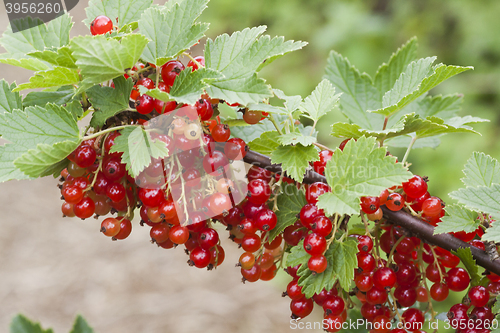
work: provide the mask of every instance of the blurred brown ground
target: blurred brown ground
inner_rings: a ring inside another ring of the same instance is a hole
[[[280,296],[289,279],[283,276],[273,281],[242,284],[239,269],[233,267],[241,253],[237,246],[226,241],[226,233],[221,233],[226,254],[225,263],[212,272],[189,267],[182,246],[174,250],[159,249],[149,243],[149,228],[141,228],[135,219],[132,233],[128,240],[113,242],[99,233],[99,222],[95,220],[62,219],[60,211],[60,195],[55,178],[46,178],[33,181],[11,181],[0,185],[0,332],[6,332],[13,315],[22,313],[59,333],[68,332],[76,314],[81,313],[98,333],[215,332],[290,332],[289,315],[289,300]],[[0,64],[0,78],[21,83],[28,81],[30,72],[22,69]],[[86,0],[71,11],[75,24],[71,36],[89,34],[81,20],[85,17]],[[3,6],[0,13],[1,33],[5,30],[8,23]],[[321,320],[319,311],[310,320]]]

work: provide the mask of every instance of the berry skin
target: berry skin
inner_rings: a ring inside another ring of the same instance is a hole
[[[79,187],[75,185],[68,185],[70,186],[65,186],[62,190],[62,195],[67,203],[72,204],[76,204],[82,200],[84,195],[84,194],[83,190]]]
[[[332,222],[326,217],[324,216],[319,216],[314,219],[312,224],[311,225],[311,230],[315,233],[321,236],[325,237],[329,235],[332,232],[333,226]]]
[[[261,246],[261,238],[258,236],[254,234],[250,235],[246,235],[243,237],[241,245],[244,251],[249,252],[255,252],[259,250]]]
[[[232,207],[232,204],[230,199],[228,195],[219,192],[211,195],[209,201],[209,208],[212,213],[216,215],[215,216],[227,213]]]
[[[312,311],[314,306],[314,303],[312,299],[308,299],[304,297],[298,300],[292,300],[291,305],[290,303],[290,308],[292,312],[292,318],[304,318],[308,316]]]
[[[373,287],[373,279],[370,273],[362,273],[358,275],[357,275],[354,280],[356,287],[362,292],[366,292],[369,290]]]
[[[109,180],[113,181],[117,181],[125,176],[126,172],[125,166],[121,163],[121,160],[117,157],[112,157],[108,159],[106,159],[106,157],[104,162],[103,163],[103,173],[105,177]]]
[[[350,139],[346,139],[340,143],[339,148],[342,152],[344,150],[345,146],[351,139],[349,138]]]
[[[168,234],[168,238],[175,244],[185,244],[189,239],[189,230],[187,227],[179,225],[174,225],[170,230]],[[197,244],[198,246],[198,241]]]
[[[265,203],[270,198],[271,190],[269,184],[263,180],[259,179],[249,181],[248,188],[248,192],[247,196],[249,201],[257,205],[261,205]]]
[[[374,285],[378,288],[382,289],[387,288],[391,288],[395,285],[396,281],[397,280],[396,275],[392,269],[385,267],[383,267],[378,269],[374,272],[373,279]]]
[[[409,287],[399,286],[395,289],[394,294],[395,298],[398,300],[399,304],[403,307],[409,307],[413,305],[417,300],[417,293],[415,289],[416,288]]]
[[[380,205],[380,201],[379,197],[362,197],[360,198],[361,202],[360,204],[363,211],[363,212],[367,214],[371,214],[375,213],[378,209]]]
[[[316,255],[320,255],[324,253],[326,249],[327,245],[326,240],[323,236],[318,235],[314,233],[311,233],[305,237],[303,245],[306,252],[313,256]]]
[[[165,223],[157,223],[150,229],[150,233],[151,241],[154,243],[160,244],[168,240],[169,239],[169,235],[170,227]]]
[[[268,209],[263,209],[263,210],[256,214],[255,219],[254,217],[255,224],[258,229],[263,231],[267,231],[271,230],[275,228],[277,224],[277,218],[275,214],[272,210]]]
[[[226,156],[226,155],[221,152],[215,150],[210,152],[206,155],[205,156],[203,160],[203,167],[206,173],[213,174],[215,173],[220,174],[222,168],[227,168],[229,164],[229,162]]]
[[[197,247],[191,251],[190,254],[190,258],[189,262],[188,262],[190,266],[195,266],[198,268],[203,268],[207,267],[210,263],[211,259],[211,255],[209,250],[204,249],[200,247]]]
[[[114,183],[107,187],[107,195],[112,201],[116,203],[119,202],[124,199],[126,195],[126,191],[123,185],[118,183]]]
[[[344,300],[340,297],[335,295],[333,295],[329,297],[324,301],[322,306],[325,313],[325,315],[340,315],[345,309],[345,304]]]
[[[255,265],[250,269],[246,270],[242,268],[241,271],[241,273],[243,277],[243,281],[254,282],[258,281],[260,278],[262,274],[262,271],[259,265]]]
[[[357,237],[358,243],[358,245],[357,246],[359,251],[367,253],[371,251],[373,248],[373,241],[371,237],[367,235],[360,235]]]
[[[376,265],[375,258],[371,255],[372,254],[359,252],[357,256],[358,267],[364,272],[370,272],[374,270]]]
[[[291,298],[290,299],[294,300],[298,300],[305,296],[303,294],[302,291],[302,287],[298,285],[298,279],[293,279],[287,286],[286,295]]]
[[[380,289],[374,286],[373,288],[366,292],[366,301],[370,304],[374,305],[386,303],[388,296],[386,291],[382,289]]]
[[[89,218],[94,214],[95,210],[95,205],[94,201],[90,198],[88,197],[84,197],[81,201],[74,205],[73,209],[75,214],[77,217],[82,219]]]
[[[333,154],[333,152],[329,150],[324,150],[319,152],[319,161],[312,162],[314,163],[313,164],[314,171],[322,175],[324,175],[326,164],[332,158]]]
[[[443,301],[448,297],[449,293],[449,289],[447,285],[443,283],[435,283],[431,286],[430,290],[430,294],[433,300],[440,302]]]
[[[413,308],[408,308],[402,315],[403,320],[405,324],[405,328],[409,327],[407,329],[413,332],[420,330],[421,328],[422,330],[423,324],[425,319],[424,316],[420,310]]]
[[[120,221],[120,230],[113,238],[113,240],[122,240],[127,238],[130,234],[132,230],[132,226],[131,221],[125,218],[122,217],[117,219]]]
[[[191,67],[193,72],[198,69],[199,69],[198,63],[202,66],[204,67],[205,65],[205,58],[202,56],[193,57],[196,62],[195,62],[192,60],[189,61],[187,67]]]
[[[228,125],[224,124],[218,124],[211,130],[211,134],[213,138],[216,142],[226,142],[229,138],[231,133]]]
[[[314,273],[319,274],[325,271],[327,267],[327,260],[325,256],[323,255],[318,255],[314,256],[311,256],[309,260],[308,261],[308,268]]]
[[[470,307],[466,305],[461,303],[459,303],[452,306],[447,314],[448,320],[449,318],[450,323],[453,328],[457,328],[461,326],[466,327],[461,325],[465,325],[469,318],[467,312],[469,308]]]
[[[383,315],[379,315],[373,319],[373,324],[375,328],[373,333],[389,333],[391,330],[392,325],[391,321],[387,316]]]
[[[470,299],[472,305],[476,307],[484,307],[488,303],[490,296],[489,292],[488,291],[485,287],[481,286],[475,286],[469,290],[468,295]]]
[[[462,269],[464,268],[454,267],[456,268],[451,268],[448,272],[446,277],[445,280],[450,290],[457,292],[465,290],[469,285],[470,281],[470,277],[466,270]]]
[[[73,206],[75,205],[69,203],[65,201],[64,201],[61,207],[61,210],[63,214],[63,217],[74,217],[75,215],[73,210]]]
[[[230,139],[229,139],[224,147],[224,152],[227,157],[231,160],[240,160],[244,158],[248,149],[248,147],[244,141],[242,139],[238,138],[232,138]]]
[[[258,111],[248,110],[247,112],[246,110],[243,116],[243,120],[247,123],[251,125],[256,124],[262,119],[262,112]]]
[[[95,150],[90,146],[85,144],[81,144],[75,151],[75,155],[74,159],[76,164],[80,167],[83,168],[87,168],[94,164],[95,161],[97,156]]]
[[[209,249],[215,246],[219,241],[219,237],[218,232],[211,228],[206,228],[200,232],[198,236],[198,242],[201,248]]]
[[[90,30],[92,35],[97,35],[104,34],[111,31],[113,27],[113,23],[112,23],[111,19],[106,16],[102,15],[95,17],[90,26]]]
[[[440,215],[443,207],[443,204],[440,198],[436,197],[433,196],[425,200],[422,205],[422,211],[425,216],[430,217],[435,217]]]
[[[144,115],[151,113],[155,108],[155,102],[154,98],[148,95],[144,94],[139,97],[137,101],[136,108],[137,112]]]
[[[257,166],[252,166],[249,170],[247,174],[247,178],[249,182],[250,182],[255,179],[261,179],[269,183],[273,176],[273,174],[269,171],[263,168],[261,168]]]
[[[305,193],[307,202],[312,204],[316,204],[318,200],[319,196],[325,193],[330,192],[330,189],[328,185],[321,182],[317,182],[308,186]]]
[[[179,61],[175,60],[171,60],[164,64],[161,68],[161,74],[163,82],[169,86],[173,86],[175,80],[181,71],[185,69],[185,66]]]
[[[404,206],[405,205],[405,201],[401,194],[397,193],[391,193],[387,198],[386,207],[391,210],[393,211],[397,211],[401,210]]]
[[[147,207],[158,207],[162,201],[163,197],[164,197],[162,191],[159,189],[153,189],[141,188],[138,192],[138,196],[140,201]]]
[[[105,235],[109,237],[111,237],[115,236],[119,233],[120,229],[120,223],[121,222],[114,218],[106,218],[106,219],[102,221],[100,231]]]
[[[417,175],[413,176],[408,182],[403,183],[403,189],[408,197],[414,199],[418,198],[424,195],[427,191],[428,186],[427,185],[426,181],[421,177]]]
[[[241,267],[241,268],[246,270],[251,269],[254,265],[256,260],[254,254],[250,252],[245,252],[240,256],[239,260],[239,264]]]
[[[209,99],[199,99],[195,104],[196,109],[198,115],[202,121],[206,121],[210,119],[213,115],[214,112],[212,106]]]
[[[314,204],[308,203],[301,208],[300,214],[299,214],[302,225],[308,229],[311,229],[311,226],[315,218],[319,216],[324,216],[324,212],[322,210],[318,209],[316,205]]]

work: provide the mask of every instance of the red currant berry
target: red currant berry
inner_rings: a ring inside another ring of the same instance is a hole
[[[81,201],[74,205],[73,209],[75,214],[78,218],[84,219],[89,218],[94,214],[95,210],[95,205],[94,201],[90,198],[88,197],[84,197]]]
[[[314,204],[308,203],[302,207],[299,216],[300,216],[300,220],[303,226],[311,230],[311,226],[315,218],[319,216],[324,216],[324,212],[322,210],[318,209],[316,205]]]
[[[398,193],[392,193],[387,197],[386,206],[386,207],[392,211],[397,211],[401,210],[404,206],[405,205],[405,201],[403,197]]]
[[[427,191],[428,186],[427,185],[426,181],[421,177],[417,175],[413,177],[408,181],[402,184],[403,185],[403,189],[407,196],[414,199],[419,198],[424,195]]]
[[[298,281],[297,279],[293,279],[287,286],[286,295],[290,297],[290,299],[295,300],[301,299],[304,296],[302,292],[302,287],[298,285]]]
[[[470,297],[471,305],[472,305],[476,307],[485,307],[488,302],[490,298],[490,296],[489,292],[485,287],[481,286],[475,286],[470,289],[468,293],[469,299]]]
[[[371,254],[359,252],[357,256],[358,267],[364,272],[371,272],[375,269],[376,263],[374,258]]]
[[[90,31],[92,35],[99,35],[107,33],[111,31],[113,27],[113,23],[112,23],[111,19],[106,16],[102,15],[95,17],[90,26]]]
[[[246,235],[243,237],[241,245],[244,251],[249,252],[255,252],[259,250],[261,246],[261,238],[258,236],[254,234],[249,234],[251,235]]]
[[[327,217],[323,216],[317,216],[313,221],[311,225],[311,230],[315,233],[321,236],[325,237],[329,235],[332,231],[333,229],[333,225],[332,223]]]
[[[257,205],[261,205],[265,203],[270,198],[271,190],[269,184],[263,180],[259,179],[249,181],[248,188],[248,192],[247,196],[249,201]]]
[[[247,174],[247,178],[249,182],[250,182],[256,179],[261,179],[269,183],[273,176],[271,172],[263,168],[253,165],[249,170]]]
[[[199,247],[197,247],[191,251],[190,256],[189,264],[192,266],[194,265],[198,268],[203,268],[207,267],[210,263],[211,259],[211,255],[209,250]]]
[[[243,277],[243,281],[254,282],[258,281],[260,278],[262,274],[262,271],[259,265],[254,265],[253,267],[247,270],[243,269],[242,267],[241,272],[241,273]]]
[[[378,209],[380,205],[380,201],[379,197],[362,197],[360,198],[361,202],[361,208],[365,214],[371,214],[375,213]]]
[[[205,228],[199,233],[198,238],[198,242],[201,247],[207,249],[209,249],[215,246],[219,241],[219,237],[218,232],[211,228]]]
[[[163,201],[164,197],[162,190],[158,189],[154,189],[140,188],[138,192],[138,197],[141,202],[147,207],[158,207],[161,203]],[[161,213],[165,213],[162,210]]]
[[[120,221],[120,230],[113,238],[113,239],[120,240],[126,239],[130,234],[132,230],[132,226],[131,221],[123,217],[121,217],[116,219]]]
[[[151,241],[154,243],[160,244],[168,240],[169,238],[170,227],[165,223],[157,223],[150,229],[150,233]]]
[[[163,82],[169,86],[173,86],[174,83],[176,78],[179,74],[181,71],[185,69],[185,66],[179,61],[175,60],[171,60],[164,64],[161,68],[161,74]]]
[[[402,318],[405,325],[404,327],[409,330],[413,332],[420,330],[423,326],[423,324],[425,320],[424,316],[420,310],[413,308],[409,308],[402,314]]]
[[[122,164],[120,159],[116,157],[112,157],[108,159],[106,159],[106,157],[104,162],[103,163],[103,173],[106,178],[112,181],[116,181],[124,177],[126,173],[126,170],[124,165]]]
[[[326,257],[323,255],[314,255],[316,256],[311,256],[309,260],[308,261],[308,267],[311,272],[318,274],[323,273],[326,269],[328,264],[327,261]]]
[[[224,124],[218,124],[212,129],[211,134],[213,138],[216,142],[226,142],[229,138],[231,133],[228,125]]]
[[[305,196],[306,194],[306,199],[308,203],[315,204],[317,203],[319,196],[320,196],[325,193],[330,192],[330,189],[328,185],[321,182],[317,182],[307,186]]]
[[[456,267],[455,268],[451,268],[448,272],[446,277],[445,280],[450,290],[457,292],[465,290],[469,285],[470,281],[470,277],[466,270],[462,268]]]
[[[292,317],[296,319],[299,318],[304,318],[308,316],[312,311],[314,306],[314,303],[312,299],[308,299],[304,297],[298,300],[292,300],[290,306],[291,311],[292,313]]]
[[[396,274],[395,274],[393,270],[387,267],[383,267],[378,269],[374,272],[373,279],[373,281],[375,286],[381,289],[388,288],[392,288],[395,284],[397,280]]]
[[[329,150],[323,150],[319,152],[319,161],[317,161],[313,162],[313,165],[314,171],[322,175],[324,175],[326,164],[332,158],[333,154],[333,152]]]
[[[327,245],[325,237],[318,235],[314,233],[311,233],[305,237],[303,245],[306,252],[313,256],[315,255],[319,255],[324,253],[327,247]]]
[[[243,119],[246,123],[251,125],[256,124],[262,119],[262,112],[259,111],[249,110],[243,114]]]
[[[439,302],[443,301],[448,297],[449,293],[449,289],[447,285],[443,283],[435,283],[431,286],[430,291],[430,295],[432,299]]]
[[[322,306],[325,313],[325,315],[340,315],[345,309],[345,303],[343,299],[341,297],[337,296],[330,296],[323,302],[323,306]]]
[[[126,195],[126,191],[123,185],[118,183],[114,183],[107,187],[107,196],[114,202],[119,202],[124,199]]]
[[[238,138],[232,138],[227,141],[227,142],[224,147],[224,152],[227,157],[231,160],[239,160],[243,159],[246,155],[248,148],[246,144],[242,139]]]
[[[120,221],[114,218],[106,218],[106,219],[102,221],[100,231],[105,235],[109,237],[111,237],[115,236],[119,233],[120,229]]]
[[[386,291],[382,289],[380,289],[374,286],[373,288],[366,292],[366,301],[370,304],[374,305],[379,304],[383,304],[387,301],[388,295]]]
[[[178,224],[179,225],[174,225],[170,230],[168,234],[168,238],[175,244],[185,244],[189,239],[190,234],[188,228],[184,226],[182,226]],[[196,242],[197,246],[199,244],[197,240]]]
[[[83,190],[79,187],[75,185],[69,185],[62,188],[62,195],[64,198],[64,200],[70,204],[75,204],[81,201],[84,195],[84,194]]]
[[[440,198],[436,197],[433,196],[428,199],[425,200],[422,205],[422,210],[423,214],[428,217],[432,217],[439,216],[441,213],[443,206],[442,200]]]
[[[194,61],[192,60],[189,61],[187,67],[191,67],[193,72],[198,69],[199,69],[198,63],[199,64],[203,67],[205,66],[205,58],[202,56],[196,56],[198,57],[194,57]]]
[[[260,230],[264,231],[268,231],[273,229],[276,227],[277,223],[277,218],[275,214],[272,210],[268,209],[263,209],[258,213],[256,214],[254,219],[256,227]]]
[[[144,94],[138,98],[136,108],[137,112],[144,115],[150,113],[154,110],[155,106],[155,102],[154,98],[148,95]]]

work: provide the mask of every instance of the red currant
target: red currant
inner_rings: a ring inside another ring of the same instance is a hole
[[[111,19],[106,16],[102,15],[95,17],[90,26],[90,31],[92,35],[99,35],[107,33],[111,31],[113,27],[113,23],[112,23]]]
[[[328,264],[325,256],[320,254],[321,255],[315,255],[310,257],[308,261],[308,267],[311,272],[318,274],[323,273],[326,269]]]

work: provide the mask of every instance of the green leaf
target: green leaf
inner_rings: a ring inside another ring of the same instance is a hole
[[[1,152],[2,168],[0,168],[0,181],[6,181],[12,179],[25,179],[28,177],[14,170],[13,164],[17,159],[32,149],[36,149],[39,144],[52,146],[58,143],[66,141],[70,141],[79,143],[80,139],[78,126],[72,114],[62,107],[48,103],[45,107],[35,106],[27,107],[25,111],[15,110],[10,113],[5,113],[0,116],[0,132],[5,139],[12,143],[3,146]]]
[[[497,219],[500,219],[500,185],[494,184],[489,187],[483,186],[465,188],[449,193],[450,197],[472,210],[489,214],[493,216]],[[483,239],[487,239],[488,234],[486,233]]]
[[[367,112],[367,110],[379,109],[382,105],[380,92],[373,86],[371,77],[367,73],[360,74],[358,70],[345,58],[336,52],[332,51],[329,56],[327,63],[325,78],[331,82],[338,92],[342,92],[340,99],[341,110],[344,114],[351,122],[364,128],[373,130],[382,128],[384,120],[383,116]]]
[[[437,137],[428,137],[426,138],[422,138],[417,140],[413,146],[412,149],[426,148],[430,148],[434,149],[438,147],[442,141]],[[400,136],[388,140],[383,143],[390,147],[401,148],[407,148],[410,144],[412,137],[410,136]]]
[[[37,51],[28,53],[29,56],[42,60],[56,66],[71,68],[77,68],[74,57],[72,55],[69,47],[65,46],[54,50],[49,50]]]
[[[422,118],[425,118],[431,116],[435,116],[445,120],[452,118],[461,110],[461,106],[463,102],[463,95],[457,94],[453,94],[444,96],[440,95],[436,96],[427,96],[425,97],[421,96],[398,112],[391,116],[388,123],[389,127],[405,114],[414,113],[418,115]]]
[[[103,126],[107,119],[115,115],[119,112],[128,108],[129,108],[129,100],[131,91],[134,84],[131,78],[126,79],[122,76],[113,79],[115,86],[115,88],[96,85],[89,89],[87,93],[92,104],[95,110],[91,120],[91,126],[95,128]]]
[[[301,183],[302,181],[306,170],[310,162],[319,160],[318,152],[314,146],[310,146],[306,147],[299,143],[299,144],[292,146],[279,146],[271,155],[271,162],[274,164],[281,164],[282,169],[286,172],[287,176]]]
[[[280,145],[278,141],[280,134],[276,131],[269,131],[263,133],[258,137],[248,143],[249,148],[254,151],[270,156]]]
[[[123,152],[122,158],[122,162],[126,164],[126,168],[132,177],[136,177],[151,163],[152,159],[163,158],[168,156],[168,150],[166,147],[164,142],[157,140],[152,140],[149,133],[141,127],[132,126],[126,128],[121,131],[121,135],[115,139],[115,145],[111,148],[110,152]]]
[[[15,317],[14,317],[10,325],[10,333],[53,333],[53,329],[43,329],[39,323],[34,323],[24,316],[19,314]]]
[[[139,28],[142,33],[151,40],[145,48],[141,58],[160,67],[169,60],[175,58],[183,52],[193,46],[203,37],[205,32],[208,28],[208,23],[196,24],[195,22],[206,7],[208,0],[192,0],[190,1],[183,1],[174,5],[169,9],[162,7],[153,7],[149,8],[143,13],[139,22]]]
[[[379,195],[381,191],[392,186],[408,180],[412,174],[400,163],[396,163],[395,157],[391,156],[386,156],[386,148],[379,148],[375,138],[360,137],[357,141],[351,140],[347,143],[343,151],[337,150],[330,161],[327,162],[325,173],[327,181],[333,192],[323,194],[319,199],[317,206],[325,210],[328,216],[335,213],[344,214],[354,214],[359,213],[359,198],[362,196],[375,196]]]
[[[48,65],[41,61],[37,59],[33,58],[29,58],[19,59],[12,58],[11,59],[12,55],[6,54],[1,54],[0,57],[0,63],[1,63],[18,67],[33,71],[37,71],[46,70],[50,68]]]
[[[465,267],[469,273],[471,280],[471,287],[479,285],[479,283],[481,279],[481,277],[478,272],[478,265],[477,265],[475,260],[472,255],[470,248],[459,248],[455,251],[450,251],[454,254],[460,258]]]
[[[67,103],[65,107],[68,112],[73,116],[76,121],[81,120],[84,115],[84,111],[82,106],[79,100],[74,100],[70,103]],[[88,112],[88,111],[89,110],[85,111]]]
[[[393,88],[384,95],[383,100],[382,108],[370,112],[381,114],[385,116],[389,116],[400,110],[437,85],[453,76],[473,68],[472,67],[448,66],[441,64],[434,67],[429,76],[429,69],[435,58],[424,58],[410,64],[405,72],[401,74],[400,78],[396,82]]]
[[[489,187],[493,184],[500,184],[500,163],[495,159],[490,156],[480,152],[474,152],[470,159],[467,162],[463,171],[466,176],[461,181],[467,186],[485,186]]]
[[[287,227],[294,224],[297,220],[297,214],[299,214],[301,209],[307,202],[303,191],[298,190],[296,184],[291,184],[283,183],[282,186],[281,193],[278,195],[277,202],[278,211],[276,211],[277,221],[277,226],[269,232],[269,241],[271,242],[277,236]]]
[[[30,83],[25,83],[18,86],[14,91],[20,91],[26,89],[43,88],[52,87],[56,87],[76,84],[80,82],[80,78],[79,74],[77,70],[63,67],[55,67],[54,69],[46,71],[38,72],[30,78]]]
[[[7,112],[11,113],[13,109],[22,109],[23,105],[22,98],[18,92],[13,91],[16,87],[16,83],[12,83],[10,86],[3,78],[0,82],[0,115]]]
[[[272,122],[266,119],[258,123],[250,126],[243,120],[235,120],[239,123],[236,125],[232,125],[231,129],[231,133],[234,137],[238,137],[242,139],[247,143],[252,141],[261,136],[265,132],[272,131],[276,131],[276,129],[272,123]],[[224,122],[228,124],[228,121]],[[238,124],[242,122],[244,124]]]
[[[235,108],[229,106],[225,103],[219,103],[217,108],[218,108],[220,118],[224,121],[227,120],[234,120],[238,119],[238,116],[236,111]]]
[[[315,123],[323,116],[334,109],[337,105],[340,97],[340,95],[335,95],[335,89],[331,83],[327,79],[323,79],[309,96],[305,98],[304,102],[300,104],[300,109],[305,113],[304,116],[313,120]]]
[[[272,92],[262,79],[258,79],[256,73],[266,64],[290,52],[301,48],[306,44],[302,42],[284,41],[283,37],[270,38],[269,36],[259,36],[266,30],[265,26],[249,28],[234,33],[230,36],[226,34],[220,35],[214,41],[208,38],[205,48],[205,61],[206,67],[218,70],[226,77],[212,83],[207,92],[211,97],[223,99],[233,103],[237,102],[243,105],[251,103],[257,103],[272,96]]]
[[[492,310],[493,313],[496,314],[500,313],[500,295],[497,295],[496,298],[496,303],[495,301],[494,305],[491,310]],[[492,331],[492,333],[494,332],[496,331]],[[499,329],[500,331],[500,328]]]
[[[220,73],[211,69],[201,68],[193,72],[189,66],[188,68],[179,73],[169,93],[163,92],[157,89],[157,88],[150,90],[142,86],[139,87],[139,93],[145,93],[153,97],[166,102],[174,100],[180,103],[192,104],[193,105],[199,100],[204,89],[208,86],[207,83],[217,78],[222,77]]]
[[[88,324],[84,318],[80,315],[78,315],[73,325],[73,327],[70,333],[93,333],[94,331]]]
[[[299,95],[288,96],[284,94],[284,92],[278,89],[273,89],[273,92],[276,97],[282,100],[285,100],[284,105],[286,110],[289,115],[299,108],[302,102],[302,97]]]
[[[104,15],[112,19],[114,24],[121,28],[126,25],[139,20],[143,12],[152,5],[153,0],[90,0],[88,7],[85,8],[87,18],[83,22],[89,27],[91,23],[98,15]]]
[[[81,74],[84,79],[82,84],[91,86],[91,85],[113,79],[124,74],[126,69],[133,67],[138,60],[144,48],[148,41],[143,35],[137,34],[131,34],[122,38],[121,43],[114,39],[108,39],[101,35],[95,36],[83,36],[75,37],[71,42],[70,47],[76,60],[76,63],[81,70]]]
[[[380,92],[382,94],[390,90],[394,85],[396,81],[411,62],[415,60],[418,46],[416,37],[411,39],[394,53],[391,57],[388,63],[380,66],[374,78],[374,84]]]
[[[312,145],[317,142],[317,141],[316,137],[307,135],[303,135],[302,133],[293,132],[291,133],[285,134],[280,136],[278,140],[281,145],[295,145],[299,143],[303,145],[304,146],[308,146]]]
[[[43,106],[48,103],[59,105],[67,104],[73,97],[75,90],[72,86],[64,86],[56,91],[50,91],[32,92],[28,93],[22,102],[24,107],[38,105]]]
[[[456,205],[447,205],[445,209],[447,215],[442,217],[436,228],[434,230],[434,234],[453,232],[459,231],[472,232],[476,230],[479,225],[480,221],[477,219],[478,215],[477,213],[464,208],[460,206],[455,204]]]
[[[79,146],[79,141],[62,141],[64,142],[59,142],[53,145],[43,144],[38,144],[35,149],[31,149],[14,161],[14,165],[20,170],[27,175],[34,178],[47,176],[53,173],[50,169],[52,166],[62,161]]]
[[[277,114],[286,115],[288,114],[288,112],[285,108],[281,107],[277,107],[269,104],[263,103],[251,103],[247,105],[248,110],[260,111]]]
[[[27,54],[34,51],[42,51],[48,48],[59,48],[69,43],[69,33],[73,24],[71,18],[68,14],[64,14],[45,24],[40,24],[39,19],[33,19],[29,16],[18,20],[14,20],[10,23],[18,27],[19,32],[14,33],[9,25],[7,29],[0,40],[0,44],[4,47],[9,55],[15,59],[28,58]]]
[[[298,283],[302,288],[302,292],[308,298],[312,297],[315,293],[319,293],[324,289],[328,290],[332,289],[337,279],[344,290],[349,290],[354,277],[354,270],[357,266],[357,261],[356,257],[357,249],[357,242],[353,239],[349,237],[346,241],[342,242],[334,240],[325,254],[328,264],[326,269],[323,273],[317,274],[313,274],[308,268],[307,263],[310,257],[305,251],[303,247],[303,240],[298,245],[293,247],[287,259],[287,266],[294,266],[301,265],[297,273],[300,277]]]

